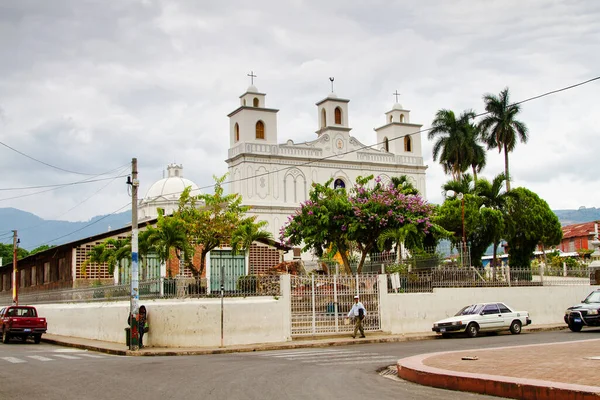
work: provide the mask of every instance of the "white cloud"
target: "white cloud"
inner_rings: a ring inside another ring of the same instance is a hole
[[[129,162],[133,156],[139,159],[142,196],[169,162],[184,163],[184,175],[202,187],[212,184],[212,174],[223,175],[229,142],[227,114],[238,106],[238,97],[248,85],[247,72],[257,71],[257,86],[268,94],[267,106],[279,109],[279,142],[313,140],[317,122],[315,103],[329,92],[328,76],[334,76],[337,95],[350,99],[350,122],[355,136],[366,145],[375,143],[373,128],[384,123],[383,114],[393,103],[392,91],[399,89],[403,106],[411,110],[411,121],[428,127],[438,108],[483,110],[482,93],[497,93],[508,85],[514,101],[593,77],[600,69],[598,52],[600,5],[584,1],[474,2],[465,0],[420,2],[294,1],[219,2],[136,0],[104,3],[24,0],[3,5],[0,21],[0,140],[46,162],[76,171],[99,173]],[[514,186],[525,185],[557,209],[599,205],[600,187],[595,169],[600,121],[595,105],[599,82],[524,104],[521,118],[530,128],[530,140],[509,156]],[[23,192],[0,193],[0,207],[14,206],[48,218],[82,220],[113,211],[130,201],[122,177],[67,214],[61,214],[100,189],[106,182],[77,186],[11,201],[1,200]],[[1,187],[70,182],[84,177],[57,172],[1,147],[0,164],[4,171]],[[432,144],[423,134],[424,158],[429,167],[427,186],[429,201],[441,202],[441,185],[447,178],[431,155]],[[485,176],[491,177],[504,170],[503,156],[490,150]]]

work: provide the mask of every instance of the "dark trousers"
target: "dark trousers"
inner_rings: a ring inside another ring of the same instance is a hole
[[[143,323],[142,323],[141,322],[138,326],[139,345],[139,346],[143,346],[144,325]]]

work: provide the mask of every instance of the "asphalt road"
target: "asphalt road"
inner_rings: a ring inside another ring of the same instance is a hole
[[[600,330],[577,333],[566,331],[496,335],[479,337],[474,339],[456,338],[394,343],[357,345],[334,347],[216,355],[160,357],[131,357],[115,356],[45,344],[22,343],[18,341],[0,345],[0,399],[46,399],[50,400],[121,399],[127,398],[148,400],[183,399],[330,399],[334,398],[353,399],[498,399],[492,397],[434,389],[402,381],[396,381],[379,375],[377,371],[403,357],[430,352],[557,342],[600,338]]]

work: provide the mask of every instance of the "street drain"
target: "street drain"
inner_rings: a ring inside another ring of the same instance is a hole
[[[398,381],[402,381],[401,380],[398,376],[398,370],[396,365],[392,365],[392,366],[385,367],[379,370],[378,371],[379,375],[386,378]]]

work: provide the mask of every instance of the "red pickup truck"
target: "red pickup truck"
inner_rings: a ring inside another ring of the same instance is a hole
[[[36,308],[31,306],[9,306],[0,309],[0,325],[3,343],[7,344],[11,337],[19,337],[24,343],[29,336],[33,336],[35,344],[40,343],[42,334],[47,332],[47,323],[45,318],[38,317]]]

